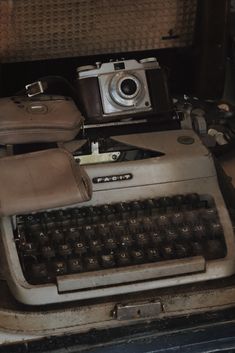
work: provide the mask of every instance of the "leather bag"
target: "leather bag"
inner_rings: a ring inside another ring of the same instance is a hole
[[[90,179],[85,171],[67,150],[59,149],[52,149],[20,155],[6,157],[0,158],[0,215],[2,216],[26,213],[71,205],[90,200],[92,193],[92,189]]]

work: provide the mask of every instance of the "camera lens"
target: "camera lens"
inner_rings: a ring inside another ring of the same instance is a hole
[[[133,75],[129,73],[118,73],[113,76],[110,82],[109,90],[111,99],[119,105],[126,107],[132,107],[136,105],[136,104],[142,96],[143,89],[142,82],[139,78],[138,76]]]
[[[137,84],[131,79],[126,79],[122,81],[120,88],[123,93],[128,96],[131,96],[136,93],[137,88]]]

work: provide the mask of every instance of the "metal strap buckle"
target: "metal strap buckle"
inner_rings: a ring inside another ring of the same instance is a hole
[[[26,92],[28,97],[32,97],[40,94],[44,92],[44,89],[41,81],[36,81],[38,82],[34,82],[25,86]]]

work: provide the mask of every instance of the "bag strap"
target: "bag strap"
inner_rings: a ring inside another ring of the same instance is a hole
[[[79,99],[78,94],[75,88],[74,87],[68,80],[61,76],[46,76],[39,78],[37,81],[27,84],[24,89],[18,92],[17,92],[16,96],[27,96],[30,98],[38,95],[43,94],[46,92],[54,94],[56,93],[69,96],[73,99],[77,106],[79,106]]]

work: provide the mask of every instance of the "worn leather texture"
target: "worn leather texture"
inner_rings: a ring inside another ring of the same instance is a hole
[[[19,214],[76,204],[90,199],[92,194],[91,183],[88,176],[83,168],[76,162],[71,154],[65,150],[59,148],[19,155],[0,158],[0,216]]]
[[[83,122],[83,117],[73,101],[69,98],[58,96],[43,96],[43,97],[31,100],[26,97],[22,97],[0,98],[0,144],[16,144],[40,142],[62,142],[71,140],[78,134]]]

